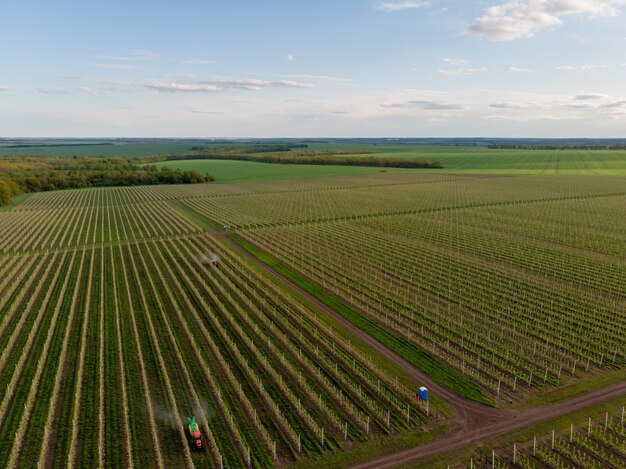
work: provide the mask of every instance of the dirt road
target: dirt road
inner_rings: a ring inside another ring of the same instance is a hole
[[[446,402],[453,412],[451,427],[445,435],[432,442],[382,457],[354,467],[360,469],[389,468],[418,461],[422,459],[457,450],[466,446],[490,439],[609,400],[621,396],[626,396],[626,381],[552,405],[524,410],[494,409],[462,398],[442,387],[401,357],[386,347],[344,318],[315,297],[259,260],[228,237],[219,236],[236,251],[253,261],[267,272],[278,282],[304,297],[360,338],[378,352],[426,387],[440,399]]]

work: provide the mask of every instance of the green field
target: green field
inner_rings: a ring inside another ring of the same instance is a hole
[[[115,143],[111,145],[79,145],[71,144],[48,147],[8,147],[4,145],[0,145],[0,155],[9,156],[63,156],[68,157],[76,156],[111,157],[120,156],[128,158],[132,158],[161,155],[178,154],[190,152],[193,144],[171,143]]]
[[[272,181],[315,178],[329,176],[344,176],[385,172],[415,172],[420,170],[403,170],[391,168],[346,167],[340,166],[299,165],[285,164],[272,164],[243,161],[213,160],[181,160],[156,163],[155,166],[160,167],[164,166],[189,171],[193,170],[203,174],[209,174],[215,177],[217,183],[234,183],[264,181]]]
[[[335,145],[311,145],[312,149],[352,150],[359,151],[382,151],[382,153],[355,153],[355,156],[374,156],[384,158],[401,158],[431,161],[440,161],[443,165],[443,169],[403,169],[385,168],[389,172],[452,173],[518,174],[574,175],[578,174],[597,175],[626,175],[626,151],[586,150],[508,150],[462,147],[431,147],[380,145],[349,145],[342,147]],[[328,167],[298,165],[272,165],[261,163],[234,161],[197,160],[161,162],[156,164],[184,170],[193,170],[214,175],[218,182],[230,182],[271,180],[380,172],[380,168]]]

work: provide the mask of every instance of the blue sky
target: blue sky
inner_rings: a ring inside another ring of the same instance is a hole
[[[0,137],[58,136],[79,137],[134,136],[157,137],[351,137],[400,136],[625,137],[626,122],[626,0],[527,0],[507,1],[415,0],[167,1],[23,1],[0,1]]]

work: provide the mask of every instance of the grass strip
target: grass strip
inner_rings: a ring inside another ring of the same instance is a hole
[[[284,468],[291,469],[318,469],[322,467],[326,469],[339,469],[353,466],[360,463],[364,463],[381,456],[404,450],[427,443],[445,435],[448,430],[448,425],[441,425],[435,428],[422,431],[401,433],[372,439],[353,447],[344,448],[344,450],[320,455],[311,455],[308,459],[300,460],[294,463],[287,463]]]
[[[440,385],[464,398],[494,407],[493,401],[486,397],[478,386],[453,370],[447,368],[426,352],[422,351],[406,340],[395,336],[390,332],[371,320],[364,317],[346,305],[339,299],[329,294],[313,282],[301,276],[287,265],[265,252],[260,250],[238,235],[232,234],[230,238],[248,252],[278,273],[312,295],[356,326],[371,336],[428,375]]]
[[[175,200],[173,201],[168,201],[168,205],[177,212],[188,219],[198,227],[203,230],[212,229],[221,229],[222,225],[198,212],[188,205],[182,200]]]

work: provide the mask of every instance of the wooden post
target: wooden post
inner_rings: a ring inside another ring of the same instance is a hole
[[[588,422],[588,435],[592,434],[591,433],[591,417],[589,417]]]
[[[623,426],[624,423],[625,409],[626,406],[624,406],[622,407],[621,418],[621,425]]]
[[[573,422],[570,426],[570,442],[574,441],[573,440]]]
[[[298,452],[300,455],[301,451],[301,437],[299,433],[298,435]]]
[[[492,469],[495,468],[495,450],[492,449]]]
[[[552,434],[551,449],[554,449],[555,439],[555,432],[556,431],[552,430]]]
[[[514,442],[513,449],[513,464],[516,464],[516,445]]]
[[[534,436],[533,441],[533,457],[536,453],[536,436]]]
[[[608,427],[608,423],[609,417],[608,410],[605,414],[605,431]]]

